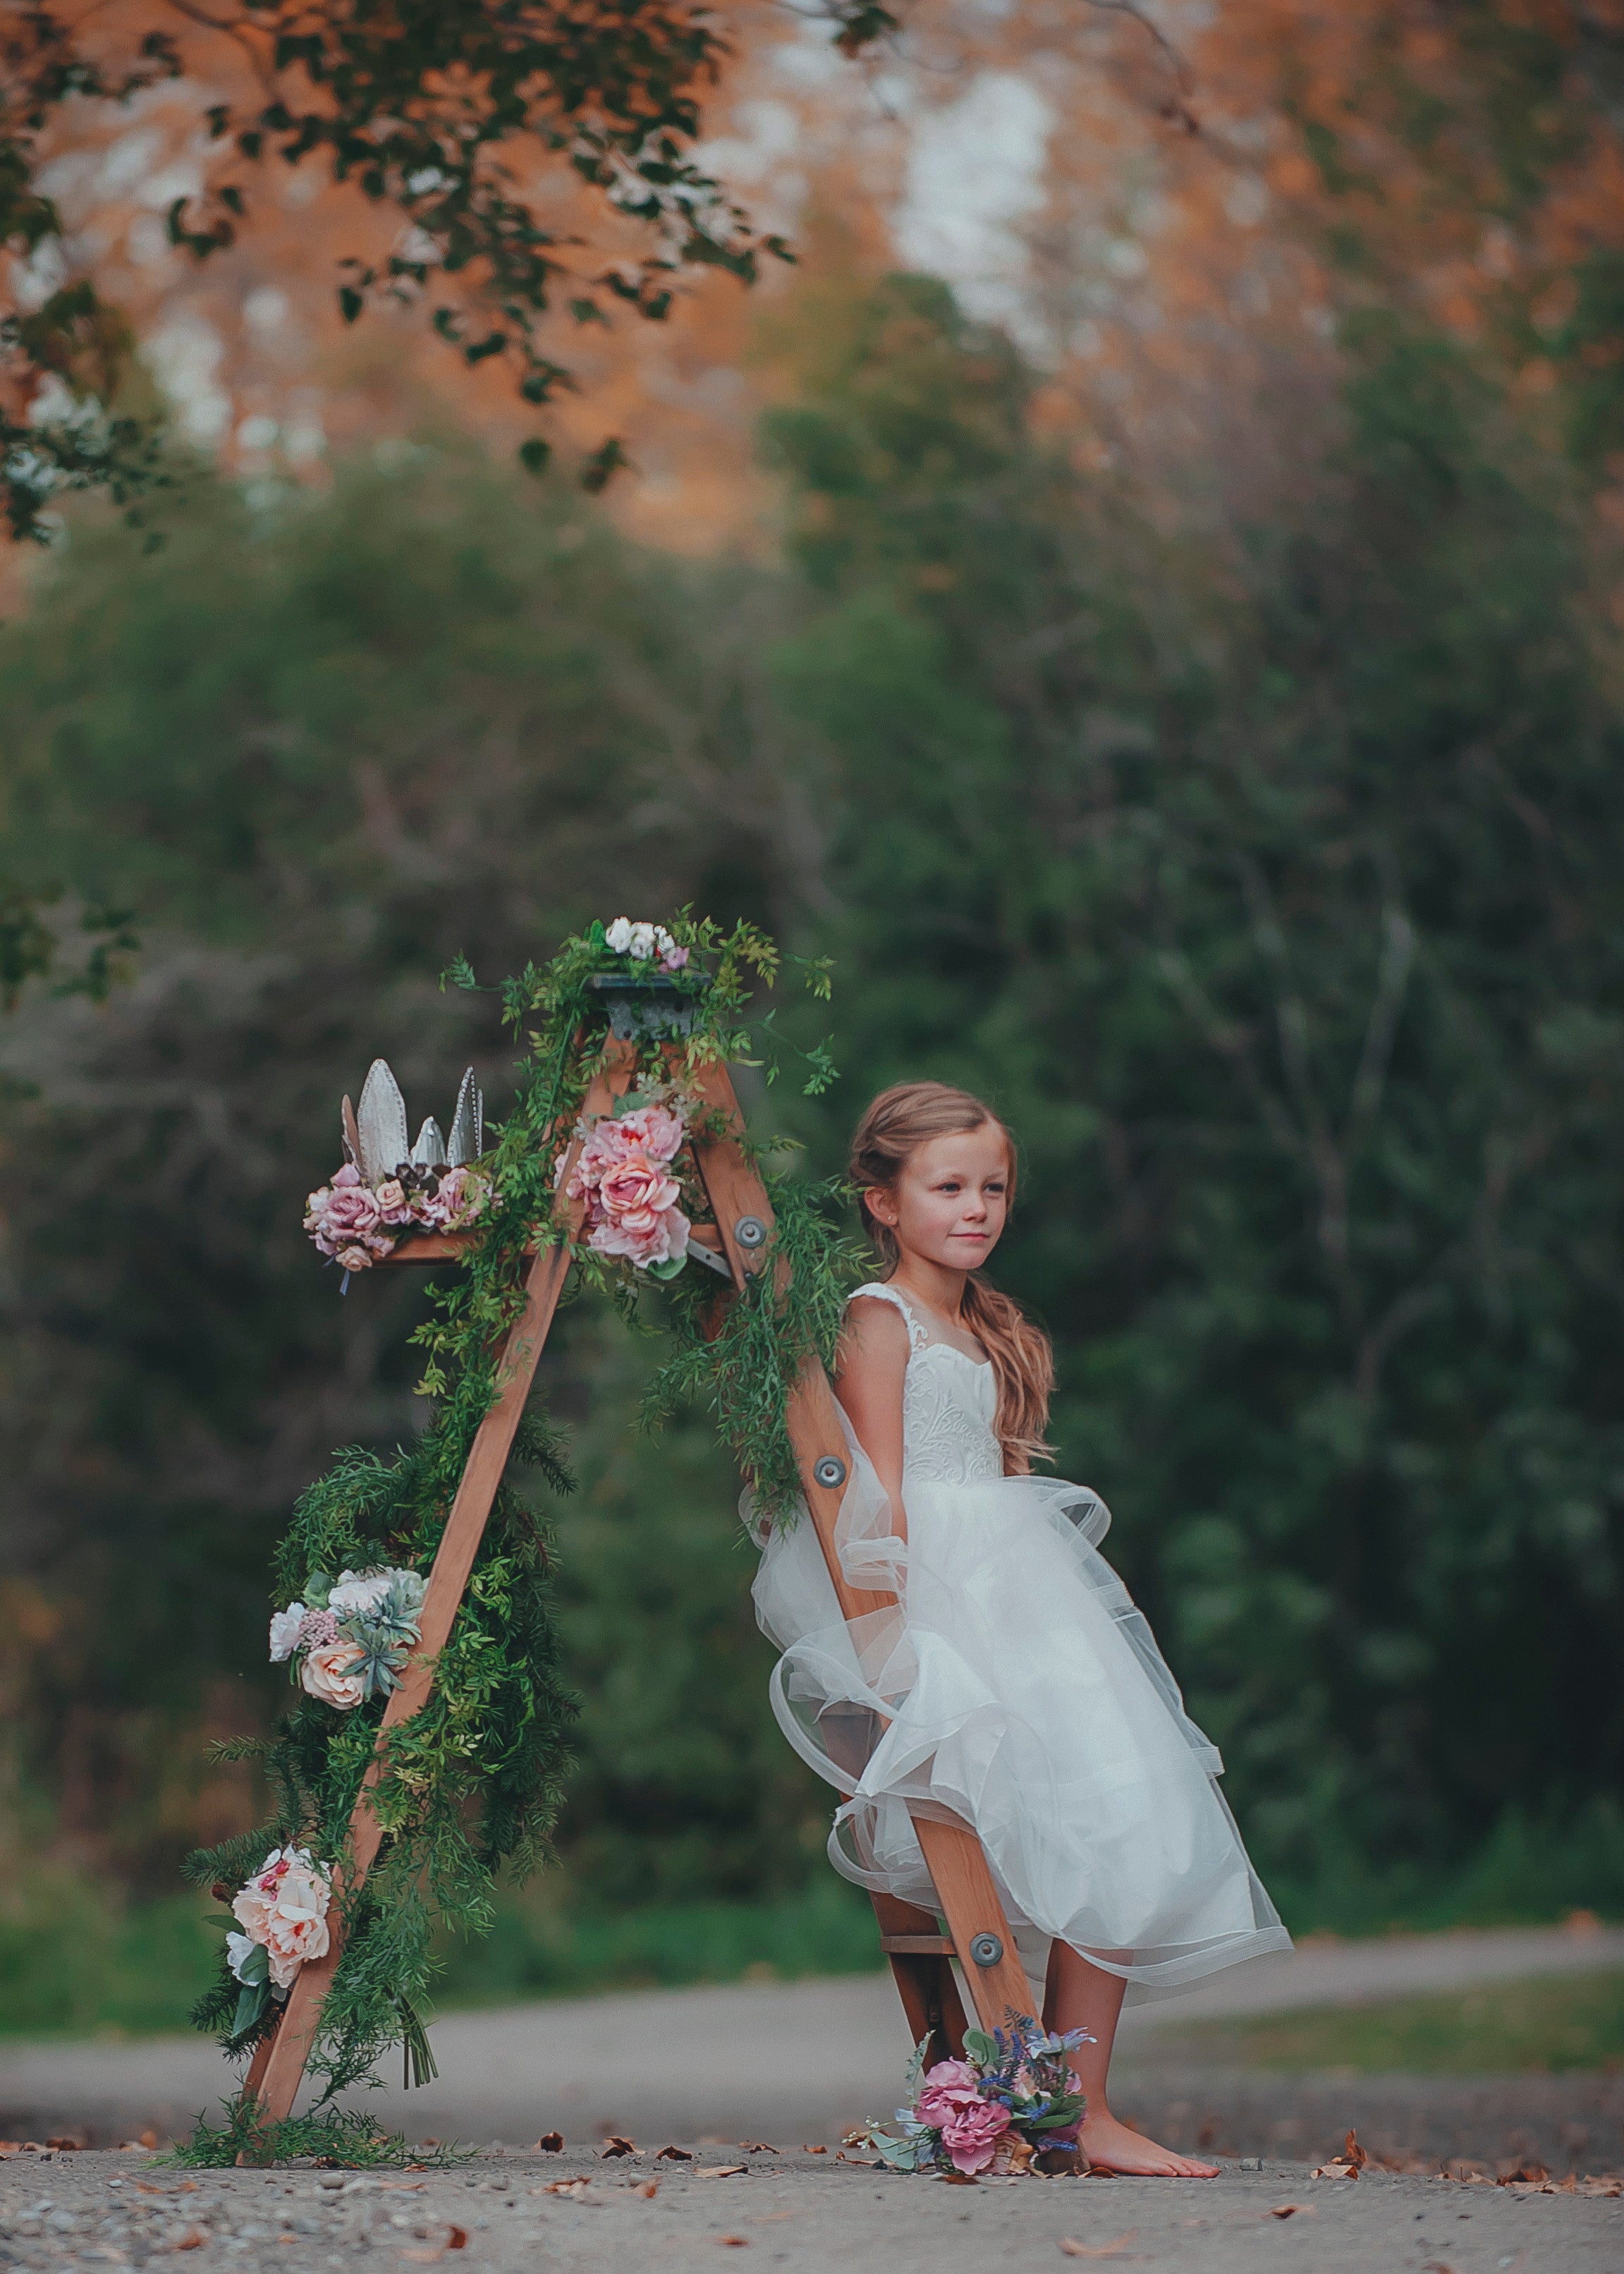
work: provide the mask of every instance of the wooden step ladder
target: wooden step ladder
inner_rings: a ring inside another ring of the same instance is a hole
[[[917,1815],[912,1819],[936,1894],[937,1915],[880,1893],[873,1896],[881,1937],[915,2043],[929,2032],[937,2057],[961,2052],[966,2020],[958,1979],[964,1980],[981,2025],[989,2030],[1031,2011],[1031,1992],[980,1841],[968,1825]],[[419,1644],[384,1712],[374,1758],[352,1812],[341,1872],[350,1894],[365,1879],[384,1836],[370,1803],[387,1731],[411,1718],[429,1698],[439,1654],[451,1632],[569,1268],[568,1245],[537,1250],[527,1277],[523,1310],[508,1334],[498,1371],[498,1395],[477,1432],[426,1586]],[[743,1122],[729,1073],[719,1064],[703,1069],[693,1083],[720,1133],[692,1146],[735,1291],[764,1264],[774,1220],[761,1177],[742,1146]],[[831,1384],[816,1359],[808,1359],[790,1397],[786,1418],[808,1506],[843,1615],[849,1620],[895,1605],[895,1594],[853,1588],[839,1566],[834,1532],[847,1472],[847,1448]],[[300,1968],[274,2030],[257,2046],[244,2087],[265,2127],[291,2115],[342,1948],[336,1924],[328,1953]],[[635,1074],[635,1046],[610,1042],[583,1104],[583,1119],[606,1114]],[[469,1246],[471,1235],[450,1233],[406,1241],[385,1263],[425,1265],[453,1260]],[[584,1206],[573,1202],[561,1211],[570,1240],[579,1237]]]

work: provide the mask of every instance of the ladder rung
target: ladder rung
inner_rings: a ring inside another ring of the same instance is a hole
[[[951,1939],[941,1935],[883,1935],[881,1939],[881,1950],[886,1955],[936,1955],[951,1957],[956,1954]]]

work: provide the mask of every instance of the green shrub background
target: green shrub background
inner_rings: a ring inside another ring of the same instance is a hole
[[[416,1116],[447,1113],[470,1057],[500,1117],[505,1078],[493,1007],[436,984],[455,953],[492,981],[590,918],[693,905],[836,960],[836,1090],[812,1103],[745,1079],[751,1112],[827,1172],[873,1088],[918,1073],[970,1082],[1007,1114],[1022,1147],[1020,1210],[996,1270],[1056,1334],[1059,1468],[1099,1487],[1116,1512],[1109,1546],[1229,1764],[1229,1797],[1292,1923],[1358,1929],[1624,1909],[1620,1248],[1624,1080],[1624,795],[1611,570],[1586,471],[1530,433],[1491,367],[1425,330],[1370,316],[1344,328],[1343,375],[1296,493],[1232,527],[1166,513],[1125,474],[1083,472],[1034,431],[1032,373],[929,279],[822,282],[800,301],[797,382],[762,436],[785,503],[782,565],[679,561],[638,550],[577,494],[515,485],[452,436],[342,470],[330,492],[249,499],[200,480],[157,555],[87,518],[0,639],[0,870],[135,911],[142,953],[104,1008],[34,989],[0,1029],[0,1442],[6,1894],[0,1900],[0,2014],[12,2029],[178,2020],[196,1933],[173,1875],[181,1851],[250,1818],[246,1772],[209,1766],[206,1739],[264,1726],[282,1678],[264,1663],[267,1560],[294,1495],[342,1441],[394,1443],[417,1426],[407,1335],[423,1299],[406,1273],[336,1288],[299,1231],[300,1201],[337,1157],[336,1100],[386,1054]],[[583,1713],[556,1872],[512,1900],[485,1950],[448,1954],[447,1993],[476,1997],[873,1962],[873,1926],[820,1859],[829,1804],[771,1726],[731,1478],[698,1416],[648,1442],[631,1425],[650,1352],[585,1303],[566,1312],[543,1374],[576,1441],[581,1491],[558,1507],[561,1630]]]

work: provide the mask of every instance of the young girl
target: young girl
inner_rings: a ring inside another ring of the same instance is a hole
[[[1290,1946],[1217,1788],[1220,1756],[1189,1718],[1146,1621],[1096,1549],[1109,1514],[1091,1490],[1030,1473],[1043,1445],[1053,1363],[1047,1338],[977,1274],[1002,1235],[1014,1191],[1010,1135],[980,1100],[936,1082],[887,1089],[871,1104],[853,1139],[851,1174],[887,1276],[853,1296],[836,1381],[852,1458],[836,1539],[842,1567],[853,1586],[896,1590],[899,1608],[844,1621],[809,1522],[772,1531],[755,1588],[761,1623],[784,1651],[771,1682],[774,1708],[792,1743],[844,1795],[829,1846],[837,1870],[858,1883],[935,1908],[909,1810],[967,1820],[983,1843],[1029,1977],[1044,1981],[1044,2022],[1092,2033],[1075,2060],[1089,2105],[1080,2142],[1095,2168],[1125,2173],[1210,2177],[1215,2167],[1154,2145],[1110,2114],[1105,2086],[1122,1999],[1164,1995],[1229,1963]]]

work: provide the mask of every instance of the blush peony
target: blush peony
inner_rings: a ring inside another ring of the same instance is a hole
[[[922,2122],[937,2127],[960,2106],[979,2101],[976,2071],[966,2061],[951,2059],[936,2064],[923,2074],[915,2111]]]
[[[331,1891],[326,1869],[314,1864],[309,1851],[290,1847],[270,1853],[260,1871],[237,1894],[231,1907],[249,1941],[267,1948],[271,1981],[281,1988],[290,1987],[302,1963],[326,1954],[331,1942],[327,1919]]]
[[[316,1698],[344,1712],[360,1706],[365,1694],[364,1683],[354,1670],[365,1663],[366,1653],[355,1644],[342,1639],[310,1648],[300,1669],[300,1682],[306,1691]]]
[[[1011,2112],[1001,2102],[978,2099],[959,2105],[939,2124],[943,2143],[957,2171],[973,2175],[992,2165],[999,2142],[1011,2127]]]
[[[632,1110],[607,1126],[622,1150],[635,1150],[659,1163],[671,1161],[680,1149],[685,1133],[683,1122],[677,1114],[661,1106],[645,1106]]]

